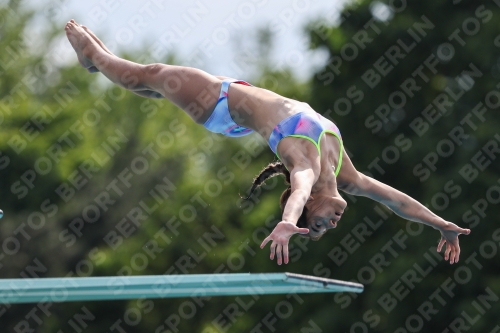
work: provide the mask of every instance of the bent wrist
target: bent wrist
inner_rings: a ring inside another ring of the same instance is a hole
[[[442,231],[447,230],[452,223],[445,220],[441,218],[439,218],[434,221],[433,222],[432,226],[436,229],[440,231]]]

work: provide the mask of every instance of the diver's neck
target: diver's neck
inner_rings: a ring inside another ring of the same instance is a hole
[[[339,197],[340,195],[337,188],[337,183],[335,175],[333,169],[330,175],[326,175],[323,177],[319,177],[317,182],[314,185],[311,191],[311,195],[314,196],[314,194],[318,195],[322,195],[334,197]]]

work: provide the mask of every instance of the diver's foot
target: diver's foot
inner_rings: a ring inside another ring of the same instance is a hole
[[[113,54],[95,34],[87,27],[83,25],[80,26],[94,39],[94,40],[104,51],[111,55],[113,55]]]
[[[90,35],[88,35],[84,29],[73,20],[70,20],[65,27],[66,34],[68,39],[75,51],[77,55],[79,61],[82,66],[92,73],[98,71],[97,69],[89,58],[90,56],[90,52],[95,42]]]

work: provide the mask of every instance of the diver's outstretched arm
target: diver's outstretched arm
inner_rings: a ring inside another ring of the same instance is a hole
[[[458,236],[461,234],[469,235],[470,230],[461,228],[451,222],[446,221],[432,212],[426,207],[411,197],[387,185],[356,171],[351,181],[351,185],[343,189],[344,191],[354,195],[365,196],[386,205],[398,215],[409,220],[422,223],[437,229],[441,234],[441,239],[437,248],[439,253],[446,242],[445,260],[449,259],[451,264],[458,262],[460,253],[460,248],[458,240]]]
[[[307,167],[302,168],[297,166],[290,171],[291,193],[284,210],[281,222],[278,223],[272,232],[262,243],[260,247],[264,248],[267,243],[272,240],[270,251],[271,251],[270,258],[272,261],[277,255],[277,262],[280,266],[283,261],[286,265],[289,260],[288,244],[290,237],[297,233],[304,234],[310,233],[308,228],[300,228],[296,225],[299,218],[310,195],[312,187],[316,179],[314,172],[311,168]]]

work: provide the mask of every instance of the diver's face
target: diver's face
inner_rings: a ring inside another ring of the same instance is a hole
[[[307,216],[308,226],[310,231],[309,234],[311,238],[318,238],[324,234],[327,230],[338,227],[336,226],[341,217],[347,205],[346,201],[340,197],[316,196],[313,199],[312,196],[306,204],[308,211]]]

